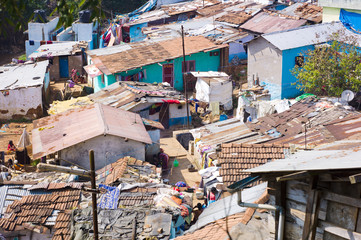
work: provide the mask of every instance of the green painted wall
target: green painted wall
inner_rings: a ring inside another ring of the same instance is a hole
[[[335,21],[339,21],[340,9],[342,8],[325,7],[323,7],[323,23]],[[360,13],[361,15],[361,10],[344,9],[347,11],[358,13]]]
[[[145,70],[145,79],[140,80],[143,82],[152,83],[161,83],[163,80],[163,72],[162,64],[173,63],[174,65],[174,86],[178,91],[183,91],[182,65],[183,58],[178,58],[172,60],[145,66],[141,68],[119,73],[118,74],[105,76],[104,79],[105,84],[101,84],[101,77],[94,78],[94,87],[96,92],[105,87],[113,83],[117,80],[115,76],[129,76]],[[220,63],[220,50],[215,50],[211,52],[218,52],[218,56],[210,56],[210,52],[201,52],[194,54],[186,56],[186,61],[195,60],[195,71],[219,71]]]

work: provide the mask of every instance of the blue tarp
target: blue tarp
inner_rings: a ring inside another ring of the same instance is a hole
[[[101,184],[100,183],[99,188],[105,188],[107,191],[107,193],[103,194],[98,205],[99,208],[104,209],[117,209],[117,205],[120,193],[119,189],[115,187],[106,186],[106,185]]]
[[[339,18],[340,20],[346,28],[355,33],[360,34],[361,34],[361,14],[356,13],[352,12],[349,12],[343,9],[341,9],[340,12],[340,16]]]
[[[130,17],[144,13],[149,11],[157,4],[157,0],[149,0],[148,2],[141,6],[141,7],[130,13],[129,12],[129,17]]]

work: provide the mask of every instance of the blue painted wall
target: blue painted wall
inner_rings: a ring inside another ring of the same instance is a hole
[[[129,33],[130,38],[130,42],[136,42],[144,40],[146,37],[147,36],[142,33],[142,28],[148,26],[148,23],[143,23],[139,24],[130,26]]]
[[[282,99],[287,98],[293,98],[303,93],[296,87],[298,86],[294,85],[292,84],[297,82],[297,81],[296,77],[292,75],[291,70],[294,68],[295,64],[295,59],[296,57],[301,55],[301,54],[305,55],[305,52],[308,50],[314,49],[313,45],[309,46],[305,46],[303,47],[286,50],[285,49],[282,53],[283,60],[282,63],[282,89],[280,98]]]
[[[94,79],[94,88],[96,92],[105,87],[117,81],[117,77],[119,81],[119,76],[130,76],[137,73],[141,71],[145,71],[145,79],[141,79],[141,82],[153,83],[155,82],[160,84],[163,80],[163,71],[162,64],[173,63],[174,65],[174,88],[180,91],[183,91],[182,66],[183,57],[172,60],[145,66],[132,70],[123,72],[113,75],[104,76],[104,85],[101,81],[101,75]],[[218,52],[218,56],[210,56],[210,52],[200,52],[186,57],[186,61],[195,60],[195,71],[218,71],[220,66],[220,50],[214,50],[213,52]]]

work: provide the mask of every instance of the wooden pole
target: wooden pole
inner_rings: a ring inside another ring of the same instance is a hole
[[[185,92],[186,101],[187,119],[187,128],[189,129],[190,126],[189,121],[189,112],[188,99],[187,86],[187,82],[185,77],[184,76],[187,71],[186,65],[185,54],[184,34],[184,28],[182,24],[181,26],[182,41],[183,57],[183,66],[184,72],[182,73],[184,86]]]
[[[69,167],[60,166],[56,165],[41,163],[40,162],[37,166],[37,168],[41,171],[52,171],[64,173],[67,173],[81,176],[90,177],[90,172],[85,170],[79,169],[73,169]]]
[[[98,228],[97,209],[97,197],[95,192],[92,192],[92,201],[93,219],[94,238],[94,240],[98,240]],[[91,187],[94,191],[96,189],[95,172],[94,156],[94,152],[95,151],[91,150],[89,152],[90,169],[91,169],[90,173],[91,177]]]

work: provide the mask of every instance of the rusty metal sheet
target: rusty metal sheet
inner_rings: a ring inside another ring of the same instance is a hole
[[[361,132],[361,115],[357,115],[338,120],[325,126],[326,129],[338,140],[346,139],[351,137],[355,135],[359,135]]]
[[[278,17],[279,16],[273,16],[265,12],[263,12],[256,15],[256,16],[249,20],[244,24],[240,26],[240,28],[254,32],[259,33],[269,33],[287,30],[297,28],[307,23],[307,20],[300,19],[300,20],[291,19]]]

